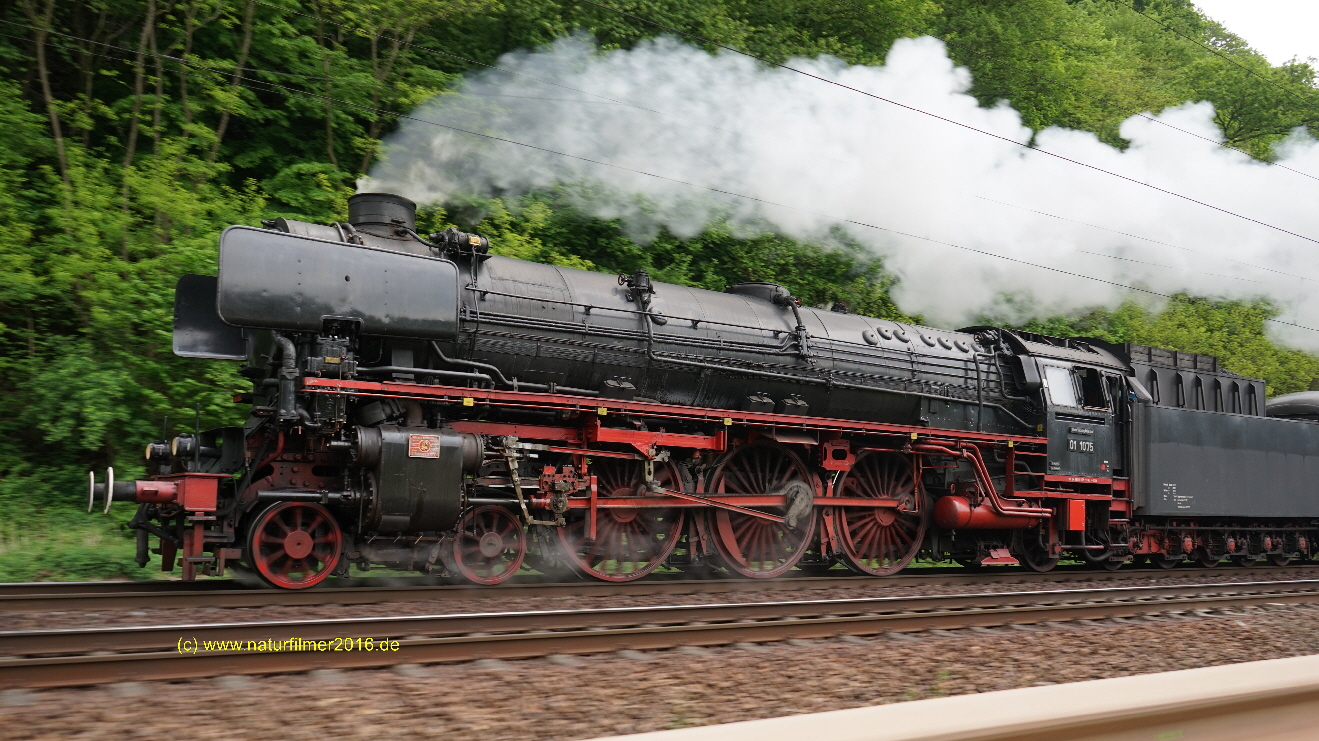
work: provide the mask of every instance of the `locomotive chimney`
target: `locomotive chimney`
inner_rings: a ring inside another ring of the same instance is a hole
[[[383,193],[360,193],[348,198],[348,222],[360,230],[380,236],[397,238],[401,236],[394,230],[399,227],[415,230],[416,203],[399,195]]]

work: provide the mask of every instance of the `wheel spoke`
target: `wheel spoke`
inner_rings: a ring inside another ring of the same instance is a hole
[[[915,514],[889,510],[879,511],[869,508],[841,508],[832,515],[843,544],[843,559],[853,570],[876,575],[886,575],[901,569],[914,557],[922,543],[927,522],[923,507],[918,506]],[[898,454],[883,452],[863,453],[850,471],[841,475],[838,489],[844,496],[875,499],[901,499],[915,495],[910,460]]]

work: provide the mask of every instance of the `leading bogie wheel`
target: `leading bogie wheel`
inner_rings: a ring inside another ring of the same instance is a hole
[[[513,576],[520,568],[527,554],[527,540],[522,523],[508,509],[495,505],[485,505],[467,511],[461,519],[453,543],[453,567],[464,578],[473,583],[484,585],[497,585]]]
[[[258,513],[248,529],[246,560],[264,582],[285,589],[304,589],[320,583],[334,571],[340,557],[342,545],[342,532],[333,515],[321,504],[302,502],[281,502]]]
[[[831,516],[831,524],[842,545],[841,559],[850,569],[861,574],[884,576],[896,573],[908,565],[922,547],[929,520],[929,508],[914,477],[913,461],[898,453],[870,451],[859,456],[851,470],[840,474],[835,486],[836,496],[851,498],[897,500],[897,507],[834,507]]]
[[[685,518],[683,508],[619,508],[599,507],[593,538],[588,513],[584,510],[570,510],[565,526],[557,530],[564,557],[572,568],[583,576],[604,581],[623,582],[637,579],[655,570],[668,558],[678,543]],[[644,478],[644,466],[640,461],[605,459],[592,464],[591,471],[596,477],[598,502],[607,505],[609,498],[654,496]],[[691,489],[685,469],[671,461],[654,464],[653,480],[660,488],[686,492]]]
[[[747,507],[785,518],[782,522],[724,509],[716,509],[707,514],[706,525],[726,566],[734,572],[753,578],[768,578],[781,575],[792,569],[805,555],[813,540],[818,520],[811,505],[817,488],[813,475],[789,447],[766,440],[760,440],[740,448],[724,459],[711,476],[707,496],[724,497],[782,495],[785,500],[784,505]]]

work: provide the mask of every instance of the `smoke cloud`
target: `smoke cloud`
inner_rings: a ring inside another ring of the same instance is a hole
[[[1193,102],[1161,112],[1155,121],[1133,116],[1120,127],[1130,146],[1119,151],[1086,132],[1051,127],[1037,135],[1032,145],[1303,235],[1296,237],[1013,144],[1031,142],[1031,132],[1007,103],[985,108],[967,93],[972,76],[951,62],[942,43],[930,38],[898,40],[883,67],[849,66],[836,59],[793,60],[793,67],[1007,138],[1001,141],[904,108],[733,54],[712,55],[669,38],[602,54],[586,39],[570,37],[542,51],[506,55],[498,69],[468,77],[456,93],[438,96],[406,118],[361,189],[396,192],[425,204],[469,194],[516,193],[563,183],[589,184],[572,190],[588,213],[622,220],[633,237],[644,241],[663,227],[682,237],[697,234],[712,218],[726,218],[746,234],[772,230],[801,239],[827,242],[838,227],[880,256],[900,279],[893,296],[903,309],[952,327],[986,313],[1015,320],[1151,297],[1114,284],[1224,298],[1270,298],[1285,310],[1281,320],[1319,328],[1318,273],[1319,236],[1318,181],[1220,147],[1211,104]],[[1319,142],[1298,132],[1278,147],[1280,164],[1319,177]],[[1319,332],[1283,327],[1280,338],[1306,348],[1319,348]],[[446,129],[427,121],[532,145],[522,146]],[[1046,266],[1100,280],[1060,274],[1036,266]]]

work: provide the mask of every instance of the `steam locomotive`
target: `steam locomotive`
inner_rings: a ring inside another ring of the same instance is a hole
[[[716,292],[656,282],[644,271],[618,276],[538,264],[491,254],[485,237],[453,230],[423,236],[416,231],[414,203],[393,194],[358,194],[349,200],[349,221],[325,226],[285,219],[226,229],[219,240],[218,277],[186,275],[177,284],[173,344],[178,356],[238,361],[254,388],[234,400],[252,406],[245,424],[174,436],[146,445],[147,477],[127,482],[90,475],[89,507],[133,501],[138,564],[158,553],[167,572],[179,562],[185,581],[238,566],[281,588],[309,588],[355,564],[442,574],[477,584],[498,584],[522,570],[627,582],[662,568],[766,577],[843,565],[862,574],[892,575],[917,557],[974,565],[1017,564],[1042,572],[1070,556],[1110,570],[1137,559],[1169,568],[1183,561],[1283,564],[1312,555],[1319,532],[1319,393],[1265,400],[1264,382],[1226,372],[1214,357],[986,327],[950,331],[805,306],[783,286],[753,281]]]

